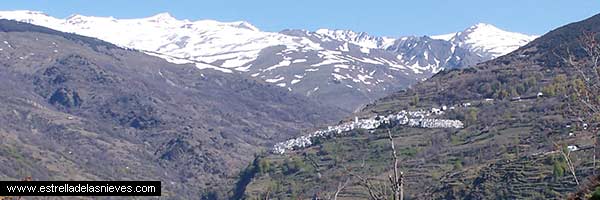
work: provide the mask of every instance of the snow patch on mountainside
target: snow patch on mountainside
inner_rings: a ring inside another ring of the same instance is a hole
[[[333,40],[346,41],[351,42],[351,43],[364,48],[377,49],[384,49],[392,45],[396,39],[387,37],[377,37],[371,36],[364,32],[356,32],[348,30],[335,30],[323,29],[319,29],[314,32],[322,36],[327,37]]]
[[[433,39],[444,40],[448,41],[450,40],[459,32],[455,32],[453,33],[444,34],[440,35],[435,35],[429,37]]]
[[[257,58],[260,51],[267,47],[283,45],[290,49],[321,50],[319,44],[303,38],[299,38],[277,33],[263,32],[247,22],[242,21],[234,22],[220,22],[212,20],[200,20],[196,21],[178,20],[167,13],[162,13],[151,17],[136,19],[116,19],[112,17],[94,17],[79,15],[73,15],[64,19],[57,19],[40,12],[30,11],[0,11],[0,18],[9,19],[40,25],[67,32],[71,32],[87,36],[94,37],[114,43],[120,46],[165,54],[170,56],[190,59],[210,63],[221,61],[224,68],[233,68],[238,67]]]

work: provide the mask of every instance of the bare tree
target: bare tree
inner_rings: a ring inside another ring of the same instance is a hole
[[[584,31],[582,35],[578,38],[579,47],[585,52],[585,58],[578,58],[571,50],[568,45],[564,45],[566,50],[565,54],[561,55],[553,51],[555,56],[561,59],[562,63],[571,69],[575,70],[577,77],[573,82],[572,88],[572,93],[576,99],[577,105],[568,102],[569,111],[580,118],[583,124],[589,123],[592,127],[588,128],[584,128],[583,132],[592,131],[593,147],[593,173],[596,174],[598,170],[597,163],[599,141],[598,134],[598,119],[600,119],[600,91],[600,68],[598,67],[600,60],[600,45],[596,39],[598,35],[596,32],[592,32]],[[586,119],[590,121],[582,121]]]
[[[388,186],[385,183],[381,184],[375,183],[372,178],[366,178],[360,175],[352,173],[350,170],[346,170],[354,177],[357,177],[360,181],[360,185],[364,187],[367,191],[371,200],[384,200],[388,196],[387,191]]]
[[[352,173],[351,170],[346,169],[352,176],[357,177],[360,181],[360,185],[364,187],[367,191],[371,200],[386,200],[389,196],[388,191],[391,191],[392,199],[395,200],[403,200],[404,196],[404,173],[398,169],[399,160],[397,154],[394,143],[392,134],[388,128],[388,136],[391,146],[392,152],[393,166],[393,170],[392,174],[388,175],[389,185],[385,183],[378,183],[374,181],[375,179],[370,178],[366,178],[362,176]]]
[[[327,199],[333,200],[337,200],[339,193],[345,189],[350,183],[351,181],[351,177],[349,177],[344,180],[346,181],[340,182],[339,182],[336,190],[333,195],[329,198]]]
[[[399,171],[398,170],[398,159],[391,131],[388,128],[388,134],[392,150],[392,154],[394,162],[393,173],[393,178],[391,174],[388,177],[394,194],[393,199],[396,200],[402,200],[403,198],[403,172]]]
[[[269,188],[266,193],[264,200],[269,200],[270,194],[270,188]]]
[[[595,91],[597,92],[600,88],[598,85],[600,81],[600,76],[599,72],[598,63],[600,60],[600,46],[596,39],[597,33],[593,32],[584,32],[582,36],[579,38],[579,42],[591,60],[591,66],[595,80],[586,81],[588,85],[588,91]],[[597,160],[598,135],[597,128],[594,128],[593,131],[594,138],[593,155],[593,173],[596,174],[597,168],[596,162]],[[586,104],[591,112],[594,113],[592,116],[597,114],[600,109],[596,101],[595,104]],[[596,98],[598,94],[587,92],[583,95],[587,95],[586,99],[589,103],[590,99],[590,95],[594,95]]]
[[[573,163],[570,157],[570,152],[571,152],[568,148],[564,148],[564,147],[555,143],[554,144],[555,146],[563,158],[566,162],[567,166],[577,185],[579,185],[580,184],[577,177],[574,164]]]

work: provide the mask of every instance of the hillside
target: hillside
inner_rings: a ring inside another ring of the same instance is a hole
[[[369,197],[357,176],[368,177],[386,182],[392,166],[390,144],[387,138],[387,128],[391,131],[400,159],[400,168],[405,174],[405,191],[410,199],[549,199],[566,198],[568,194],[577,190],[577,185],[566,166],[566,161],[559,152],[568,147],[580,181],[593,173],[592,152],[594,135],[589,127],[595,127],[596,121],[586,113],[588,108],[583,106],[576,92],[580,90],[581,75],[578,71],[562,62],[561,57],[567,57],[567,48],[579,65],[589,67],[591,60],[584,53],[577,39],[586,31],[600,32],[600,14],[583,21],[560,27],[507,55],[469,68],[442,71],[431,78],[408,89],[378,100],[366,106],[356,117],[360,119],[376,116],[385,116],[408,110],[424,110],[442,114],[427,116],[432,118],[459,120],[465,124],[463,128],[420,128],[391,123],[375,129],[358,129],[332,137],[319,138],[307,147],[284,153],[256,157],[259,165],[249,166],[257,172],[244,190],[247,197],[268,196],[285,199],[296,196],[305,199],[315,196],[326,197],[334,192],[348,177],[352,178],[349,185],[338,196],[343,199],[363,199]],[[353,117],[344,121],[349,122],[357,120]]]
[[[163,184],[163,198],[195,199],[211,190],[226,191],[231,181],[255,153],[266,150],[274,142],[298,135],[302,130],[335,121],[345,114],[338,109],[327,107],[279,88],[248,79],[236,74],[227,74],[212,70],[202,70],[193,65],[176,65],[135,50],[124,49],[97,39],[76,35],[16,21],[0,20],[0,108],[0,164],[0,180],[19,180],[30,175],[35,180],[160,180]]]

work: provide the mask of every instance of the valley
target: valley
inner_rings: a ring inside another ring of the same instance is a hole
[[[407,36],[382,36],[342,29],[284,29],[276,32],[262,30],[248,21],[181,20],[166,12],[142,18],[121,18],[74,14],[61,19],[37,10],[0,11],[0,167],[0,180],[100,180],[113,181],[158,180],[163,184],[160,199],[337,199],[587,199],[600,194],[597,159],[600,100],[599,46],[600,14],[559,27],[540,36],[506,31],[488,23],[477,23],[460,31],[437,35]],[[411,23],[388,25],[397,30]]]

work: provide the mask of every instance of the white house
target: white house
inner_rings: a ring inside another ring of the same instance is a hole
[[[577,145],[570,145],[566,148],[568,148],[568,150],[572,152],[572,151],[576,151],[580,149],[579,148]]]

